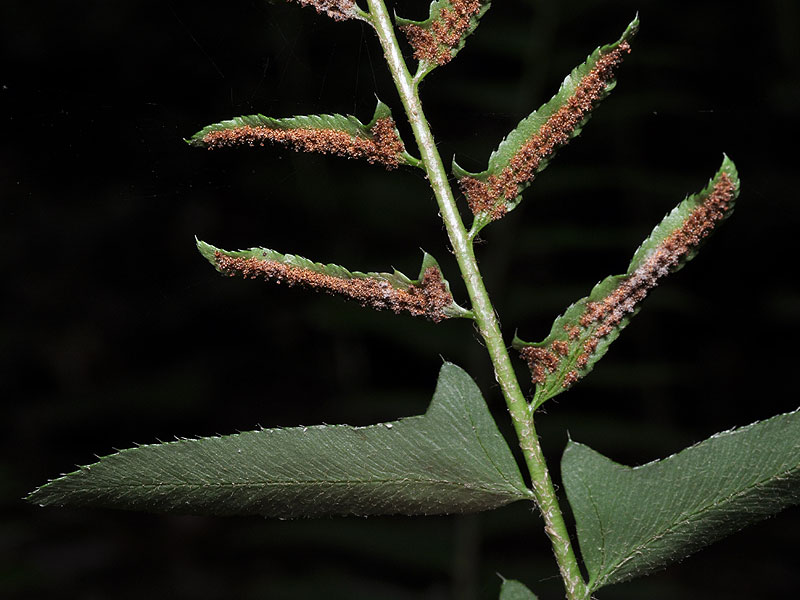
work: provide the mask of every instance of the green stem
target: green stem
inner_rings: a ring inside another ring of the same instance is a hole
[[[534,426],[533,413],[520,388],[492,305],[475,258],[472,240],[462,221],[440,156],[419,99],[417,86],[410,74],[401,53],[388,12],[383,0],[367,0],[370,21],[377,33],[390,70],[416,139],[429,181],[435,195],[446,230],[469,294],[475,319],[492,361],[496,379],[501,387],[531,477],[534,496],[545,523],[545,531],[550,539],[569,600],[584,600],[589,594],[581,574]]]

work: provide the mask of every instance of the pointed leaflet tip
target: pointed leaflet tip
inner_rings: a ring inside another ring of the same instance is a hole
[[[537,596],[526,587],[525,585],[518,581],[503,578],[500,574],[501,579],[503,580],[500,591],[499,600],[537,600]]]
[[[202,256],[207,259],[210,263],[216,267],[216,262],[215,255],[218,249],[211,245],[201,240],[195,236],[196,244],[197,247]]]
[[[437,260],[430,254],[423,250],[423,258],[417,282],[423,282],[432,275],[436,274],[444,287],[445,294],[452,298],[452,294],[448,280],[443,277],[441,268]],[[474,318],[474,313],[470,310],[465,309],[454,302],[450,306],[446,308],[446,315],[451,318],[459,317],[466,318]]]
[[[473,174],[467,171],[460,166],[456,161],[455,155],[453,158],[451,164],[451,171],[456,178],[459,179],[473,175]]]
[[[391,110],[389,106],[381,101],[379,97],[378,98],[376,94],[376,107],[373,116],[372,120],[365,126],[370,129],[381,119],[392,118]]]
[[[343,296],[375,309],[389,309],[396,313],[407,312],[415,316],[423,316],[437,323],[446,318],[470,317],[471,313],[454,302],[448,283],[443,277],[438,264],[431,256],[425,253],[419,279],[412,280],[400,272],[388,273],[373,273],[351,272],[338,265],[317,263],[301,257],[264,248],[252,248],[248,250],[232,251],[221,250],[198,240],[198,250],[219,272],[231,276],[238,275],[249,279],[262,278],[291,286],[296,285]]]
[[[614,72],[630,49],[629,41],[638,29],[638,18],[630,23],[618,41],[595,50],[582,65],[576,67],[564,81],[556,95],[544,105],[520,122],[491,155],[487,170],[480,173],[469,173],[460,168],[456,175],[473,215],[488,214],[492,220],[499,219],[516,206],[521,193],[539,172],[545,168],[558,149],[578,135],[593,111],[615,86]]]
[[[738,171],[734,163],[726,153],[723,153],[723,161],[720,170],[726,173],[731,178],[736,180],[737,184],[737,188],[740,184],[739,182]]]
[[[588,373],[640,308],[641,302],[665,276],[678,270],[695,256],[704,241],[732,212],[740,188],[737,172],[732,162],[726,156],[721,168],[702,191],[688,197],[666,216],[635,253],[626,273],[609,277],[597,284],[588,297],[578,301],[554,322],[550,335],[540,343],[526,343],[515,336],[514,346],[528,363],[536,389],[533,405],[537,407],[550,398],[562,392]]]
[[[621,40],[630,40],[638,33],[640,25],[639,15],[637,11],[634,18],[629,24],[626,29],[621,36]]]
[[[636,251],[628,268],[629,274],[642,266],[646,261],[651,259],[659,245],[669,244],[668,237],[675,235],[675,230],[682,227],[693,227],[704,233],[697,233],[697,238],[681,259],[669,267],[671,273],[682,268],[687,262],[695,257],[703,240],[714,227],[729,217],[733,209],[740,190],[740,183],[735,165],[727,156],[723,154],[723,161],[719,169],[702,191],[687,198],[668,214]],[[727,197],[725,208],[719,215],[715,215],[713,223],[694,222],[685,223],[692,213],[698,212],[694,220],[710,218],[703,208],[704,204],[714,199],[715,194]]]
[[[413,160],[408,160],[406,151],[388,106],[378,101],[372,121],[365,125],[353,116],[336,114],[310,115],[276,119],[259,114],[239,117],[205,127],[188,140],[191,145],[211,149],[227,147],[264,145],[268,143],[278,143],[290,146],[299,151],[313,152],[365,159],[370,163],[381,163],[388,169],[396,168],[400,164],[414,164]]]

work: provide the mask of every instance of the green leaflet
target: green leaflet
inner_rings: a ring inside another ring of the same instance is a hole
[[[520,194],[531,182],[537,173],[544,169],[560,147],[579,134],[593,111],[615,86],[614,68],[629,50],[629,43],[638,29],[638,16],[628,26],[619,41],[597,48],[584,63],[575,68],[563,81],[559,90],[548,102],[523,120],[504,139],[490,157],[487,170],[479,173],[469,173],[453,161],[452,169],[478,222],[481,226],[515,208],[521,198]]]
[[[261,126],[276,129],[288,130],[295,129],[311,129],[322,130],[329,129],[343,132],[355,137],[370,139],[371,135],[369,129],[381,118],[391,118],[391,109],[379,100],[372,120],[366,126],[354,116],[337,114],[296,116],[288,118],[275,119],[260,114],[238,117],[205,127],[186,141],[191,145],[202,147],[207,147],[203,140],[209,133],[219,131],[233,129],[244,126]]]
[[[416,316],[425,316],[435,322],[454,317],[472,317],[472,313],[456,304],[453,299],[448,282],[443,277],[438,263],[429,253],[424,253],[419,276],[415,281],[395,269],[394,273],[352,272],[338,265],[317,263],[292,254],[284,254],[265,248],[252,248],[248,250],[232,251],[222,250],[197,239],[198,250],[220,272],[230,275],[239,275],[250,278],[261,277],[290,285],[298,285],[348,297],[375,309],[389,309],[395,312],[409,312]]]
[[[208,515],[259,515],[281,518],[319,517],[333,515],[423,515],[474,512],[496,508],[521,499],[532,499],[508,446],[498,430],[475,383],[460,367],[444,362],[430,407],[424,415],[365,427],[330,425],[261,430],[231,435],[140,446],[113,454],[38,488],[26,499],[43,506],[81,506]]]
[[[732,183],[734,187],[734,193],[728,204],[728,209],[721,216],[718,224],[728,218],[732,213],[740,187],[738,172],[734,163],[727,155],[723,155],[723,161],[719,170],[703,190],[696,194],[689,196],[669,213],[664,218],[637,250],[634,255],[628,269],[628,274],[641,267],[652,254],[673,232],[681,227],[691,215],[707,201],[722,177],[727,177]],[[699,249],[699,244],[688,249],[687,254],[670,270],[674,273],[695,257]]]
[[[666,459],[633,468],[617,464],[586,446],[570,441],[561,462],[563,483],[576,520],[580,549],[590,577],[590,591],[662,568],[731,533],[800,502],[800,411],[794,411],[738,429],[721,433]]]
[[[282,143],[303,151],[327,153],[354,158],[362,158],[371,163],[382,163],[388,168],[393,168],[400,164],[418,165],[419,161],[407,153],[398,132],[388,106],[379,101],[372,119],[366,126],[353,116],[337,114],[296,116],[288,118],[275,119],[260,114],[240,117],[207,126],[185,141],[191,145],[210,149],[246,145],[263,145],[267,143]]]
[[[435,0],[430,4],[429,17],[423,21],[415,21],[396,17],[397,27],[405,33],[414,51],[414,57],[420,62],[417,77],[423,77],[438,66],[448,63],[465,45],[466,38],[477,28],[479,21],[490,7],[492,3],[488,0]]]
[[[499,600],[537,600],[537,596],[532,592],[523,584],[520,581],[504,579],[500,591]]]
[[[533,374],[533,381],[537,386],[533,401],[534,408],[563,391],[588,373],[640,308],[641,301],[666,275],[677,270],[694,257],[706,236],[731,214],[740,186],[737,171],[732,161],[726,155],[720,169],[703,190],[687,198],[666,216],[635,253],[626,273],[606,278],[595,286],[589,296],[573,304],[555,321],[547,338],[539,343],[526,343],[515,336],[514,345],[528,362]]]

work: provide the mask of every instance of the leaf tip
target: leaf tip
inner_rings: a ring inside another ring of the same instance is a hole
[[[725,153],[723,153],[723,159],[719,172],[727,174],[734,184],[736,188],[737,192],[739,191],[740,181],[737,168],[735,164],[731,158]]]
[[[65,506],[64,496],[59,497],[57,487],[59,483],[66,479],[69,475],[64,475],[49,480],[44,484],[37,487],[21,499],[24,501],[42,508],[54,506]]]
[[[456,178],[461,179],[468,177],[473,177],[479,174],[469,172],[465,169],[460,166],[457,162],[454,155],[451,164],[451,171]]]
[[[205,140],[206,135],[211,132],[209,127],[205,127],[188,138],[184,138],[185,143],[192,147],[200,148],[204,148],[209,147]]]
[[[37,496],[40,492],[43,486],[39,486],[21,498],[25,502],[32,504],[37,504],[41,507],[46,506],[46,503],[41,503],[37,501]]]
[[[428,268],[432,267],[435,268],[441,272],[440,266],[438,262],[431,254],[427,253],[424,249],[420,249],[423,253],[423,258],[421,267],[418,278],[420,280],[422,280]]]
[[[216,265],[216,254],[219,250],[219,249],[201,240],[195,236],[196,246],[201,255],[214,265]]]
[[[512,348],[519,351],[528,344],[518,337],[518,330],[515,330],[514,335],[512,341]]]
[[[392,114],[391,109],[388,105],[382,102],[380,98],[376,95],[377,102],[373,117],[370,123],[365,126],[370,129],[381,119],[389,118],[390,119],[392,118]]]
[[[630,40],[638,33],[640,26],[639,14],[637,10],[633,20],[629,24],[623,34],[621,40]]]

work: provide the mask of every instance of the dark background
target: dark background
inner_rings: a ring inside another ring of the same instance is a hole
[[[261,245],[362,270],[398,269],[416,275],[423,247],[439,259],[460,300],[466,299],[430,192],[420,174],[270,148],[210,153],[188,148],[182,140],[209,123],[241,114],[350,113],[368,121],[377,95],[401,112],[374,36],[359,22],[338,23],[283,2],[9,2],[0,4],[1,212],[4,314],[0,328],[0,392],[4,398],[0,472],[0,596],[84,598],[493,598],[502,575],[523,580],[544,599],[563,597],[540,520],[523,504],[468,517],[343,519],[292,522],[164,516],[107,511],[38,509],[20,498],[47,479],[137,442],[320,422],[365,424],[423,412],[443,358],[463,366],[475,377],[504,428],[508,418],[476,334],[466,321],[433,323],[364,310],[331,297],[218,276],[194,249],[194,234],[225,249]],[[491,149],[523,117],[553,94],[564,76],[599,44],[615,40],[638,9],[643,25],[616,89],[583,132],[539,178],[519,209],[484,232],[479,258],[507,334],[541,340],[556,315],[604,276],[624,271],[634,249],[670,207],[705,184],[727,151],[740,168],[743,190],[736,212],[693,263],[663,284],[587,380],[548,405],[537,421],[554,474],[568,434],[622,463],[639,464],[665,456],[714,433],[797,408],[792,378],[800,318],[795,239],[799,221],[795,135],[800,101],[800,10],[793,0],[772,0],[735,7],[726,1],[497,1],[463,52],[423,84],[423,100],[446,163],[455,152],[465,169],[482,169]],[[795,508],[706,549],[665,572],[600,592],[602,599],[787,598],[796,593],[800,512]],[[428,1],[393,3],[402,16],[423,18]]]

